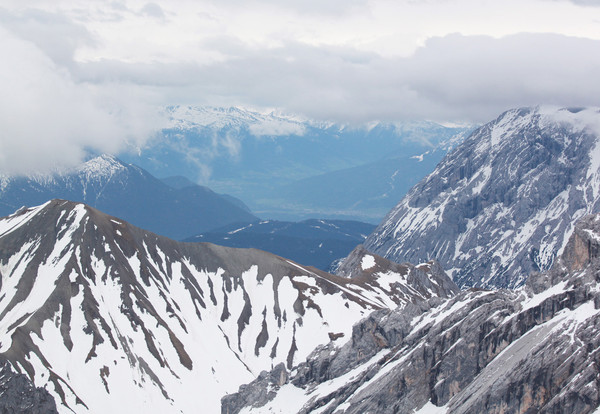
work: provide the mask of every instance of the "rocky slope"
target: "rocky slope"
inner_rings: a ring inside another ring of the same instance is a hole
[[[478,129],[442,161],[432,173],[415,186],[387,216],[376,230],[365,242],[366,248],[393,261],[421,262],[435,257],[459,286],[496,287],[517,287],[523,284],[530,272],[548,270],[564,247],[577,219],[588,213],[600,212],[600,109],[586,109],[537,107],[511,110]]]
[[[252,381],[261,371],[282,363],[290,367],[302,360],[318,345],[330,342],[339,343],[348,340],[354,323],[375,310],[405,305],[414,301],[412,297],[396,293],[416,269],[403,267],[400,274],[366,280],[354,280],[331,275],[258,250],[226,248],[206,243],[181,243],[147,232],[83,204],[54,199],[41,206],[20,211],[0,220],[0,353],[18,373],[26,375],[38,387],[43,387],[55,398],[58,412],[217,412],[221,396],[235,390],[242,383]],[[447,284],[441,275],[419,269],[437,285]],[[419,300],[433,297],[433,291],[421,295]]]
[[[471,289],[446,300],[435,298],[408,306],[401,310],[384,310],[373,313],[354,327],[351,340],[341,347],[333,343],[318,348],[302,363],[289,372],[282,366],[271,372],[261,374],[257,380],[222,400],[222,413],[282,412],[291,413],[465,413],[534,413],[595,412],[600,402],[600,215],[592,215],[579,221],[560,258],[548,273],[533,273],[525,286],[516,291]]]
[[[35,414],[53,414],[57,413],[56,404],[49,392],[42,388],[36,388],[29,378],[23,374],[15,373],[10,363],[3,358],[0,358],[0,412],[7,414],[18,414],[22,413]]]
[[[24,177],[0,177],[0,216],[8,215],[24,205],[37,205],[54,198],[61,198],[85,203],[155,232],[176,239],[182,239],[213,228],[236,222],[251,222],[257,219],[246,207],[239,205],[239,200],[233,201],[202,186],[194,185],[178,189],[173,188],[157,179],[144,170],[133,165],[124,163],[112,156],[102,155],[90,160],[72,170],[45,175],[35,175]]]

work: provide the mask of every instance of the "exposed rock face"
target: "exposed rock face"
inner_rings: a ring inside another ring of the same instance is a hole
[[[351,341],[338,350],[333,343],[319,348],[291,372],[289,382],[277,388],[277,395],[260,407],[249,405],[237,411],[227,404],[234,398],[223,400],[222,412],[233,413],[267,412],[285,408],[285,412],[309,413],[319,409],[321,413],[402,413],[406,412],[473,413],[593,412],[600,403],[600,259],[600,216],[589,216],[579,222],[561,258],[549,272],[532,274],[526,286],[516,291],[468,290],[448,299],[433,298],[426,302],[412,304],[399,311],[382,310],[370,315],[354,327]],[[247,388],[239,391],[244,399],[252,400],[246,393]]]
[[[14,372],[7,361],[3,360],[0,363],[0,412],[6,414],[19,414],[23,413],[34,414],[52,414],[57,413],[55,401],[49,393],[43,388],[36,388],[26,375],[20,374]]]
[[[391,297],[406,297],[409,301],[412,297],[412,302],[435,297],[447,298],[455,295],[459,290],[455,283],[448,277],[438,262],[434,260],[415,266],[409,263],[397,264],[366,250],[363,245],[358,245],[342,262],[336,270],[337,275],[365,283],[369,285],[375,283],[389,275],[400,275],[395,283],[393,281],[390,287],[395,291]],[[401,279],[405,283],[400,283]]]
[[[365,243],[367,249],[396,262],[418,263],[436,258],[460,287],[519,287],[532,271],[547,271],[564,247],[573,229],[573,222],[586,214],[600,211],[600,109],[586,109],[522,108],[509,111],[478,129],[440,163],[434,172],[417,184],[387,216]]]

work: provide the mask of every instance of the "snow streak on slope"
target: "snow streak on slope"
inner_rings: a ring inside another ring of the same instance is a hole
[[[0,221],[0,351],[17,370],[28,375],[37,386],[43,386],[54,395],[60,412],[217,412],[221,396],[252,380],[262,371],[282,362],[290,367],[303,359],[317,346],[334,339],[341,344],[349,338],[353,324],[374,310],[405,303],[403,298],[388,298],[390,292],[375,283],[367,284],[327,274],[258,250],[225,248],[205,243],[179,243],[142,230],[81,204],[55,200],[39,207],[21,211]]]
[[[283,383],[271,385],[271,398],[261,400],[246,390],[253,390],[253,383],[223,400],[223,410],[231,414],[240,413],[397,413],[566,412],[591,413],[599,406],[600,310],[600,215],[586,217],[579,222],[561,257],[549,273],[532,275],[525,286],[516,291],[502,290],[497,291],[467,290],[445,301],[436,298],[394,311],[383,310],[372,314],[354,327],[351,341],[338,350],[331,346],[320,347],[303,363],[293,369]]]
[[[365,242],[367,249],[395,261],[421,262],[433,258],[437,258],[459,286],[502,287],[516,287],[522,285],[530,271],[549,269],[555,258],[562,250],[573,228],[571,223],[588,213],[600,211],[600,126],[600,109],[560,109],[544,107],[511,110],[476,131],[440,163],[434,172],[420,182],[387,216],[378,228]]]

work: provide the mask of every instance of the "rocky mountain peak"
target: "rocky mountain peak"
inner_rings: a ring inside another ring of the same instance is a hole
[[[415,186],[386,217],[378,228],[365,242],[366,248],[393,261],[417,263],[436,258],[459,286],[496,287],[517,287],[523,284],[531,272],[548,270],[564,248],[576,220],[586,214],[600,211],[600,127],[600,111],[595,108],[584,109],[537,107],[511,110],[476,130],[460,145],[445,157],[432,173]]]
[[[455,283],[448,277],[438,262],[434,260],[414,266],[410,263],[398,264],[390,261],[365,249],[363,245],[359,245],[345,258],[336,270],[337,275],[368,284],[392,274],[399,275],[397,282],[391,282],[398,288],[403,287],[420,293],[424,299],[434,296],[446,298],[455,295],[459,290]]]

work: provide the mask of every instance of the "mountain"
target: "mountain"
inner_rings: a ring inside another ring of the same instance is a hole
[[[535,107],[516,109],[505,112],[495,120],[477,129],[461,144],[446,156],[433,172],[409,191],[364,243],[367,249],[396,262],[419,262],[436,258],[459,286],[496,287],[518,287],[524,283],[529,273],[549,269],[566,244],[576,219],[586,214],[600,211],[600,109]]]
[[[383,310],[371,314],[353,328],[352,339],[341,346],[332,343],[319,347],[303,362],[290,371],[278,366],[278,378],[265,372],[252,383],[240,388],[239,392],[223,398],[221,412],[230,414],[278,412],[295,413],[405,413],[434,414],[457,413],[596,413],[600,402],[600,330],[600,301],[597,293],[600,288],[600,215],[592,215],[579,221],[561,256],[548,273],[534,273],[523,287],[515,291],[503,289],[492,291],[470,288],[449,299],[434,298],[395,310]]]
[[[310,185],[310,191],[299,193],[293,189],[303,184],[299,181],[335,171],[348,169],[370,164],[390,158],[405,160],[413,156],[423,160],[401,180],[397,174],[393,181],[414,183],[432,170],[446,152],[440,148],[452,147],[452,138],[469,129],[468,127],[444,126],[429,121],[409,122],[374,122],[358,125],[348,125],[317,121],[276,113],[267,114],[240,108],[174,106],[166,108],[166,117],[169,121],[159,138],[148,145],[120,155],[128,162],[139,165],[158,177],[183,176],[208,186],[218,192],[230,194],[245,201],[257,215],[279,220],[298,221],[313,217],[348,219],[378,223],[398,199],[392,198],[374,208],[365,203],[358,208],[340,201],[333,212],[330,195],[352,175],[335,181],[318,179]],[[380,193],[373,192],[373,185],[356,179],[349,197],[354,201],[381,196],[390,188],[385,186]],[[397,166],[372,177],[383,183],[390,181],[394,172],[403,167]]]
[[[0,215],[7,215],[24,205],[37,205],[54,198],[62,198],[74,201],[84,202],[157,233],[177,239],[181,239],[203,231],[235,222],[251,222],[258,219],[248,211],[247,207],[215,193],[208,188],[196,185],[175,189],[157,179],[144,170],[134,165],[124,163],[112,156],[101,155],[86,162],[73,170],[46,175],[38,175],[23,177],[0,177]]]
[[[191,242],[209,242],[224,246],[243,248],[251,247],[267,251],[305,265],[313,266],[322,270],[329,271],[332,262],[348,255],[357,244],[363,243],[368,234],[374,230],[376,226],[366,223],[352,221],[311,219],[300,222],[288,222],[271,220],[259,221],[245,225],[230,225],[186,239]]]
[[[0,357],[8,360],[15,374],[27,376],[32,383],[52,394],[59,413],[110,412],[217,412],[221,396],[236,390],[241,383],[252,381],[264,370],[280,364],[290,367],[301,361],[319,344],[346,342],[350,337],[353,324],[374,310],[399,307],[429,299],[437,293],[450,297],[456,288],[444,292],[416,287],[414,293],[406,286],[407,280],[419,280],[431,287],[452,283],[445,275],[430,271],[428,267],[405,266],[364,279],[356,280],[331,275],[255,249],[235,249],[204,243],[181,243],[146,231],[83,204],[60,200],[53,200],[34,208],[26,208],[0,220]]]

